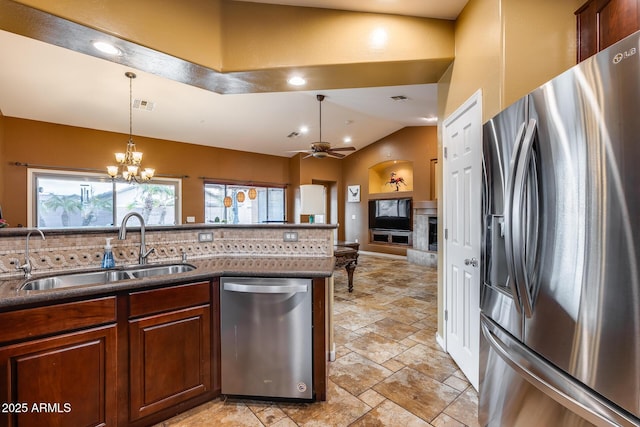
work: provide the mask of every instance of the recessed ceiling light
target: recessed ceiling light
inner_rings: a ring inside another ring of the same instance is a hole
[[[438,120],[438,118],[434,116],[429,116],[431,117],[422,117],[421,119],[426,122],[431,123],[436,123]]]
[[[115,55],[119,56],[122,55],[122,50],[110,43],[103,41],[93,41],[92,44],[97,50],[103,53],[111,55]]]
[[[352,141],[351,137],[347,136],[343,138],[343,142],[346,144],[348,144],[352,142]]]
[[[304,134],[308,133],[309,129],[308,126],[301,126],[299,129],[300,133]]]
[[[297,86],[301,86],[306,84],[306,80],[303,77],[299,76],[294,76],[290,78],[289,78],[288,82],[290,85]]]
[[[371,32],[370,37],[370,46],[374,49],[381,49],[386,47],[389,37],[387,30],[384,28],[376,28]]]

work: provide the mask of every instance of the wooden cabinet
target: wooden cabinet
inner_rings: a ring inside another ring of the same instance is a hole
[[[115,296],[83,302],[60,304],[49,307],[26,309],[0,314],[0,344],[0,406],[0,426],[95,426],[116,425],[117,415],[117,381],[114,375],[117,369],[116,344],[116,324]]]
[[[118,292],[113,295],[81,301],[52,304],[0,313],[0,406],[0,426],[16,427],[27,426],[65,427],[70,426],[149,426],[221,395],[219,277],[208,281],[170,285],[160,288]],[[328,292],[324,278],[314,278],[314,384],[317,400],[326,400],[328,335],[326,331],[328,319],[325,304]]]
[[[211,298],[209,281],[166,288],[136,292],[130,295],[129,345],[130,417],[135,420],[174,406],[212,390],[212,367]]]
[[[577,22],[577,53],[579,62],[585,59],[640,29],[640,0],[589,0],[576,12]]]

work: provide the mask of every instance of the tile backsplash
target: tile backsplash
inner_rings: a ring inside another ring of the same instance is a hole
[[[147,249],[156,248],[148,258],[148,263],[169,262],[179,262],[182,258],[182,252],[186,253],[188,259],[224,256],[261,257],[325,257],[333,255],[333,228],[306,227],[302,225],[298,227],[222,227],[218,228],[204,227],[200,229],[192,227],[182,229],[176,226],[166,230],[146,230],[145,236]],[[50,235],[44,230],[46,240],[41,240],[40,234],[32,233],[29,243],[29,254],[34,273],[52,272],[66,270],[74,270],[100,267],[104,251],[105,238],[112,237],[111,243],[116,266],[137,264],[140,233],[138,228],[130,228],[125,240],[117,240],[117,231],[93,232],[73,231],[57,232]],[[14,277],[23,274],[15,268],[24,263],[26,237],[12,235],[4,237],[0,236],[0,278]],[[297,242],[284,241],[284,234],[293,232],[297,233]],[[213,234],[213,241],[199,241],[199,233]]]

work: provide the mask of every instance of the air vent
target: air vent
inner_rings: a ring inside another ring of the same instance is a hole
[[[292,132],[286,136],[289,138],[295,138],[299,136],[300,135],[299,132],[295,131]]]
[[[391,99],[395,101],[405,101],[409,98],[403,95],[398,95],[396,96],[391,96]]]
[[[153,111],[154,107],[155,107],[155,103],[150,101],[138,99],[134,99],[132,106],[134,110],[135,109],[149,111]]]

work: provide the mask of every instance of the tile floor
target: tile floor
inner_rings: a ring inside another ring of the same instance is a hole
[[[354,293],[348,294],[346,276],[343,270],[336,272],[334,316],[336,351],[336,360],[329,364],[328,402],[304,404],[265,402],[250,400],[217,399],[164,422],[155,427],[254,426],[280,427],[307,426],[416,426],[450,427],[477,426],[477,394],[449,356],[443,352],[436,342],[437,269],[410,264],[403,260],[361,254],[354,278]]]

